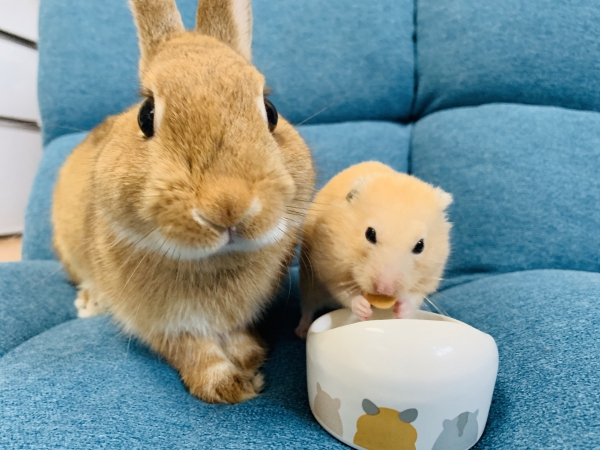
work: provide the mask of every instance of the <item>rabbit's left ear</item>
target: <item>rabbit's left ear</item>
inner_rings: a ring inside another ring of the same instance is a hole
[[[232,48],[243,56],[250,62],[251,58],[252,24],[252,19],[251,4],[250,0],[200,0],[198,7],[196,19],[196,31],[203,34],[215,37]]]
[[[171,36],[176,33],[185,31],[181,17],[174,0],[130,0],[130,4],[138,31],[140,51],[141,55],[139,66],[142,73],[156,53],[159,45],[165,41]]]

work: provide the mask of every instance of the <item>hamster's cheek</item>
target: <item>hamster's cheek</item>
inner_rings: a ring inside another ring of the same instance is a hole
[[[355,282],[360,289],[361,292],[368,292],[372,291],[372,278],[371,274],[374,269],[368,265],[366,265],[359,263],[355,263],[349,267],[351,267],[352,276]]]

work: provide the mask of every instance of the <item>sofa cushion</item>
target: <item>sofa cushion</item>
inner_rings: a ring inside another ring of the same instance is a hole
[[[293,276],[264,322],[270,332],[271,353],[265,367],[266,389],[258,398],[235,406],[205,404],[189,395],[180,382],[177,373],[144,346],[120,333],[107,317],[68,321],[30,340],[0,358],[0,421],[3,425],[0,447],[23,448],[51,447],[56,448],[286,448],[321,449],[346,448],[326,433],[313,418],[308,405],[306,385],[305,344],[292,334],[299,317],[296,270]],[[535,271],[488,277],[441,292],[436,299],[455,317],[491,334],[497,341],[500,353],[500,371],[486,431],[477,449],[533,449],[564,448],[565,442],[576,448],[592,448],[600,437],[592,425],[600,422],[599,393],[596,387],[600,364],[597,351],[600,342],[597,330],[600,325],[600,274],[560,271]]]
[[[76,310],[73,304],[75,297],[75,289],[67,280],[61,265],[55,261],[31,261],[24,263],[8,263],[0,265],[0,357],[6,353],[31,338],[57,325],[76,317]]]
[[[443,188],[454,195],[455,200],[450,209],[450,217],[454,225],[452,233],[452,253],[449,261],[447,275],[454,276],[467,274],[550,268],[600,271],[598,252],[600,245],[600,210],[597,199],[600,195],[600,161],[598,148],[600,144],[600,114],[547,107],[499,104],[478,107],[454,109],[434,113],[415,123],[412,141],[412,173]]]
[[[407,171],[411,127],[392,122],[374,121],[372,122],[352,122],[336,124],[305,125],[298,128],[312,149],[318,174],[318,186],[321,186],[334,175],[348,166],[366,159],[378,159],[403,172]],[[23,244],[23,258],[28,260],[39,259],[56,259],[52,244],[51,206],[54,187],[58,171],[75,146],[83,140],[88,133],[76,133],[57,138],[46,147],[31,193],[26,214],[26,223]]]
[[[375,159],[389,165],[399,172],[408,172],[411,132],[412,126],[380,121],[382,122],[352,122],[336,124],[325,124],[299,127],[298,129],[312,151],[317,178],[316,189],[322,188],[332,177],[352,164]]]
[[[500,360],[499,371],[486,431],[476,449],[510,450],[517,449],[593,449],[600,441],[600,391],[598,387],[600,380],[600,333],[600,274],[573,271],[537,270],[492,276],[443,291],[435,298],[451,316],[470,324],[494,337],[498,345]]]
[[[185,389],[174,370],[140,343],[119,332],[108,316],[72,320],[34,337],[0,359],[0,421],[3,425],[0,435],[0,448],[194,448],[269,448],[338,449],[347,448],[328,435],[312,418],[307,401],[304,342],[294,336],[293,327],[299,317],[298,298],[294,294],[290,299],[288,292],[298,292],[296,276],[283,286],[278,303],[269,312],[262,327],[272,347],[264,372],[268,388],[257,399],[235,406],[206,404],[191,396]],[[25,278],[16,281],[27,285]],[[60,301],[50,297],[49,303]]]
[[[44,149],[28,201],[25,218],[25,227],[23,235],[22,256],[24,260],[36,260],[57,259],[53,249],[51,216],[53,193],[59,171],[67,157],[78,144],[86,137],[88,133],[75,133],[62,136],[54,140]]]
[[[385,119],[408,119],[414,91],[413,0],[385,0],[377,2],[302,0],[291,7],[285,2],[253,0],[254,34],[253,54],[257,67],[265,73],[268,83],[274,90],[273,101],[281,113],[295,124],[315,115],[313,122]],[[40,12],[40,29],[39,100],[46,143],[60,135],[91,129],[107,116],[122,111],[138,99],[138,50],[133,19],[125,0],[82,1],[55,0],[42,2]],[[193,27],[197,0],[177,0],[187,29]]]
[[[541,0],[533,1],[511,0],[418,0],[416,18],[418,91],[415,112],[419,117],[444,108],[476,105],[493,102],[515,102],[600,111],[600,65],[596,64],[600,57],[600,3],[587,0]]]

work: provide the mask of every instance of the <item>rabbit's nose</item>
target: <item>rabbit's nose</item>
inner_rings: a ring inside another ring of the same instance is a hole
[[[219,229],[226,229],[234,227],[244,220],[248,216],[256,214],[262,207],[260,201],[252,194],[249,184],[242,180],[229,179],[223,180],[217,185],[210,186],[203,197],[200,205],[192,213],[194,220],[205,225],[210,225]]]

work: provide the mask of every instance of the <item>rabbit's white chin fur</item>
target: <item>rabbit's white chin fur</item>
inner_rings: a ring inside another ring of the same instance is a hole
[[[165,236],[157,229],[145,235],[123,226],[115,222],[112,227],[117,241],[125,242],[138,249],[160,254],[166,257],[179,260],[198,260],[219,254],[239,252],[252,252],[279,242],[286,235],[287,227],[286,220],[282,217],[277,224],[261,236],[255,239],[247,239],[237,236],[232,236],[227,232],[223,232],[217,243],[210,247],[195,247],[182,245]]]

